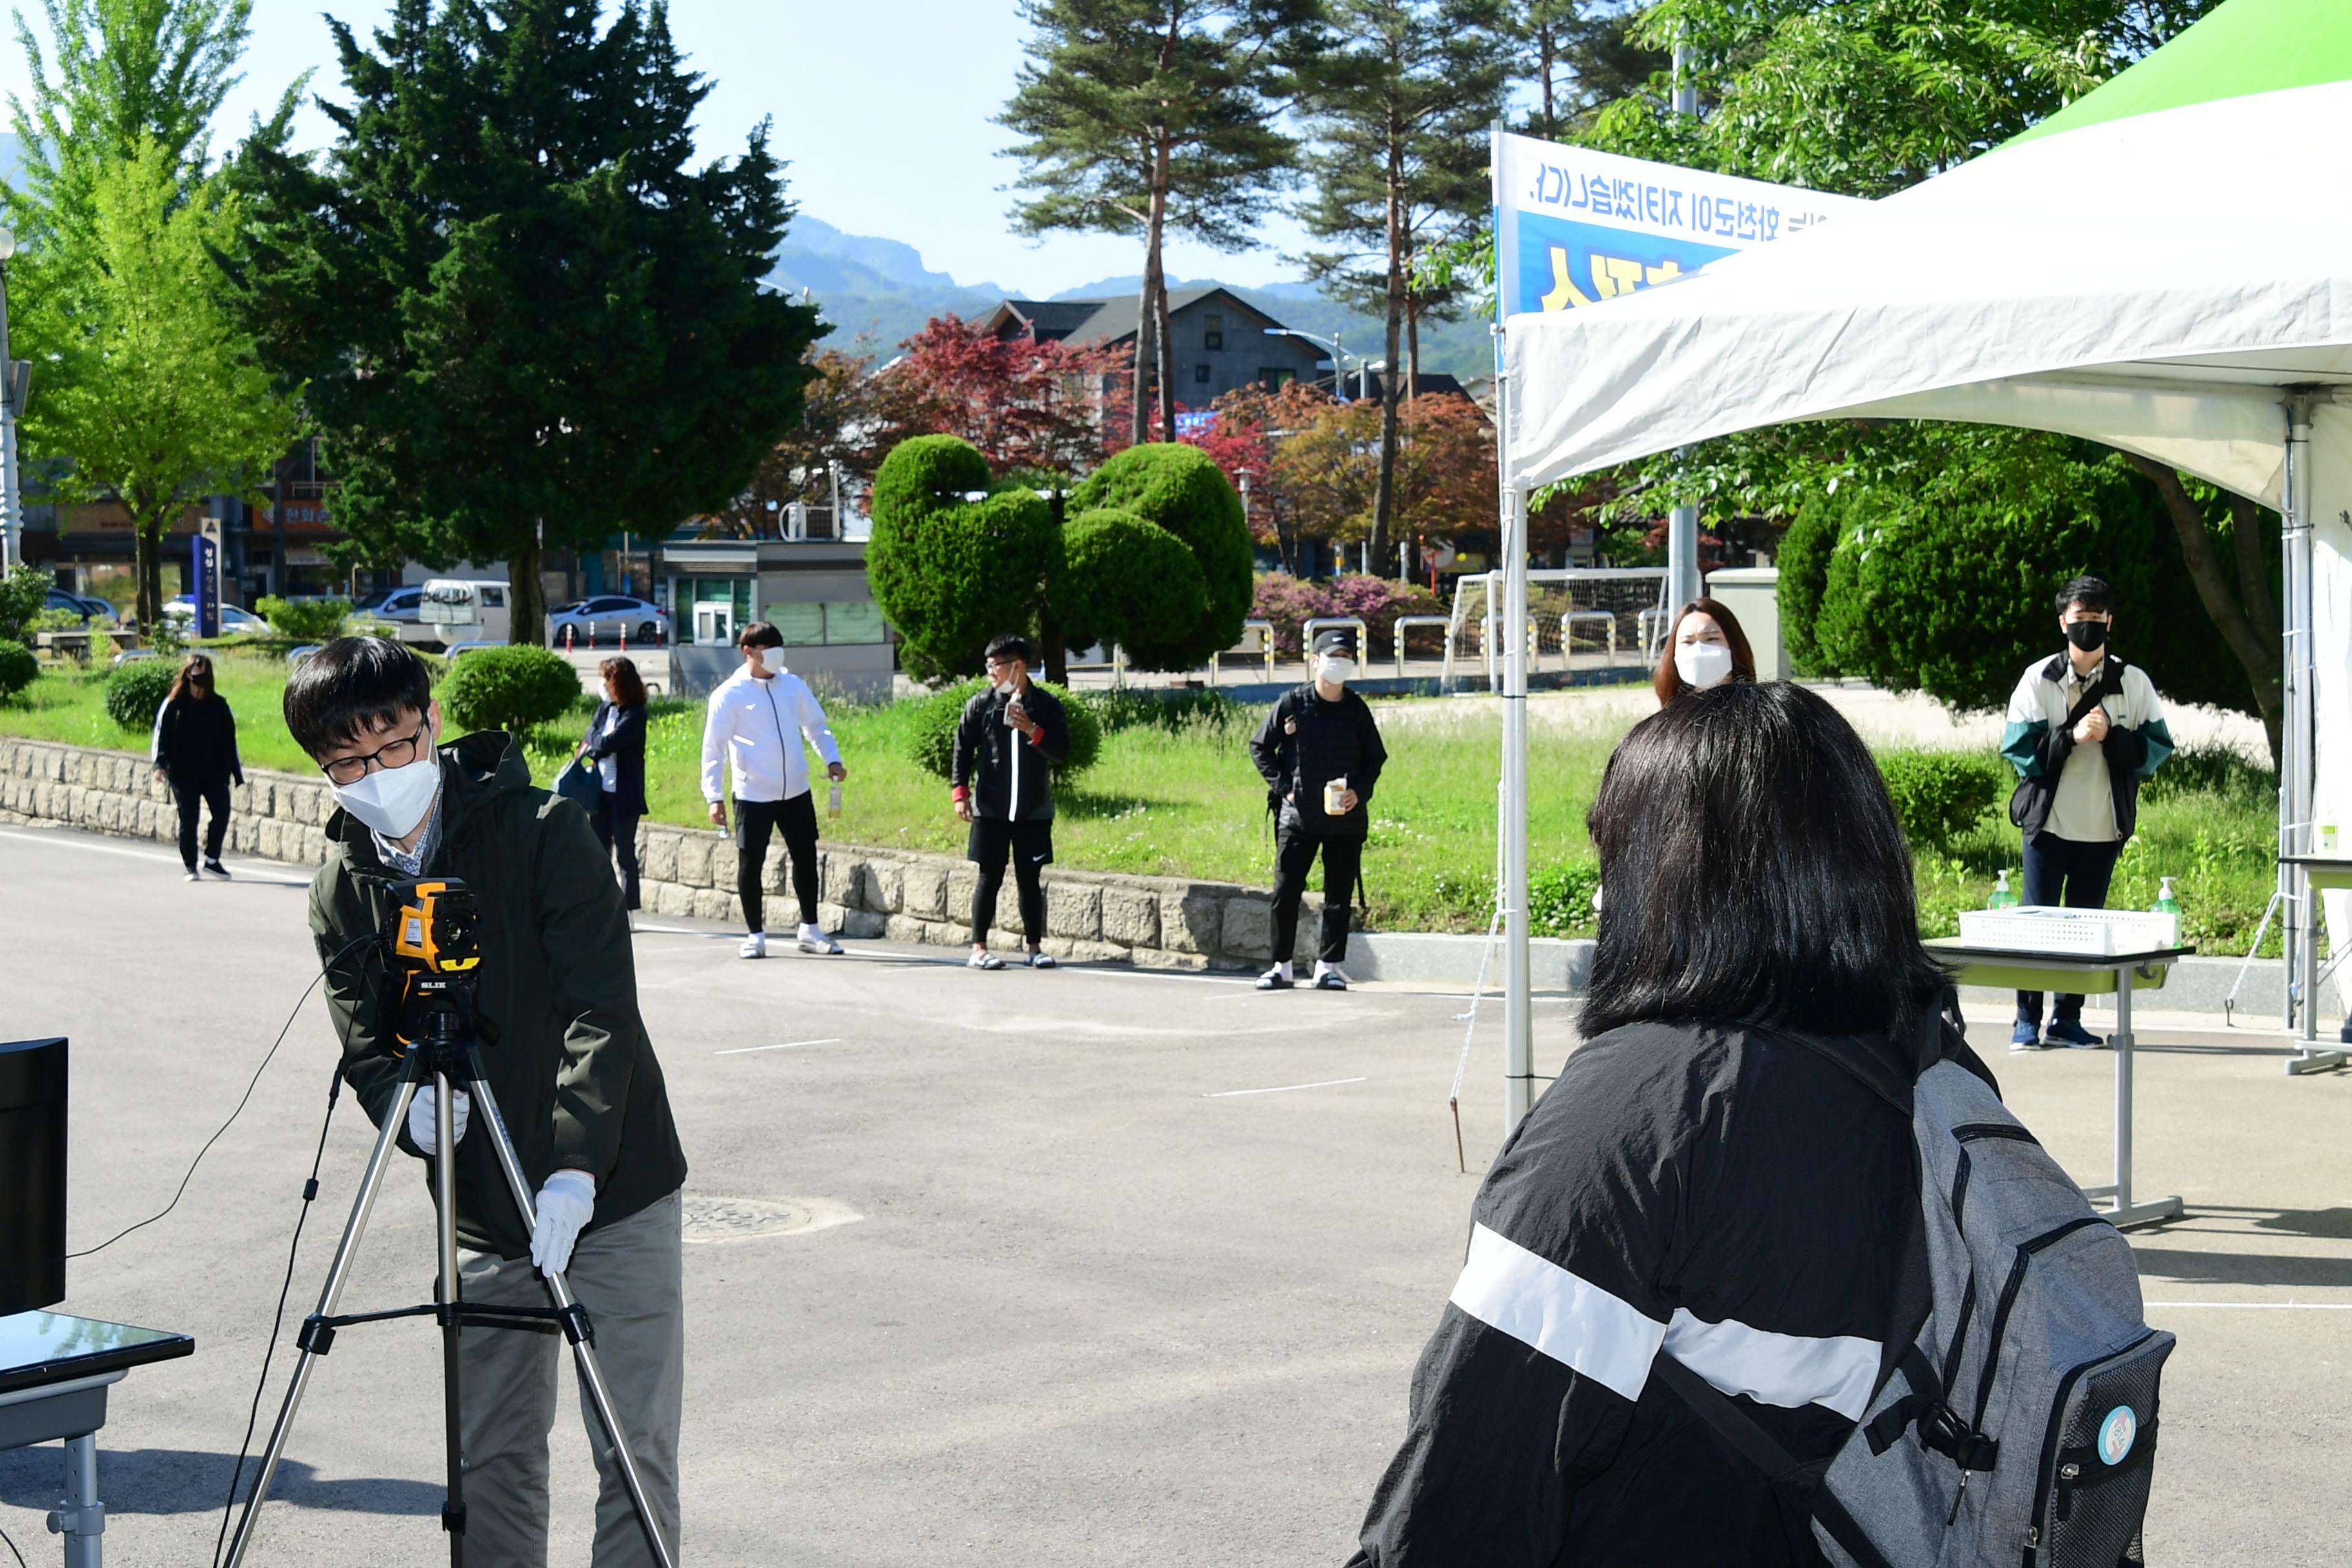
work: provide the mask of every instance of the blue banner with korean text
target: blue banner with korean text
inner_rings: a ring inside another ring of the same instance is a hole
[[[1505,315],[1579,308],[1675,281],[1738,251],[1793,237],[1819,224],[1869,205],[1857,199],[1696,171],[1504,133],[1495,147],[1499,310]]]

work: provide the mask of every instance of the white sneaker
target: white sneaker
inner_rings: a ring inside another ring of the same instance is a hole
[[[190,869],[185,872],[184,880],[192,883],[198,882],[202,879],[197,870]]]
[[[739,948],[739,957],[745,959],[762,959],[766,956],[765,937],[763,931],[749,933]]]
[[[802,924],[797,934],[797,948],[803,953],[839,955],[845,951],[838,942],[833,939],[818,926],[812,924]]]

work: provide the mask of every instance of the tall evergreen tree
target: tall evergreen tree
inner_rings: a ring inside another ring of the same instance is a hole
[[[1349,247],[1308,256],[1309,276],[1359,293],[1378,286],[1385,322],[1386,372],[1381,381],[1381,457],[1369,546],[1375,572],[1390,572],[1401,394],[1412,263],[1416,248],[1476,226],[1490,206],[1486,132],[1501,111],[1511,46],[1507,15],[1500,0],[1328,0],[1326,11],[1338,42],[1317,61],[1306,102],[1315,139],[1308,161],[1310,192],[1298,215],[1311,234]]]
[[[602,31],[595,0],[398,0],[371,49],[333,23],[349,104],[321,103],[340,134],[315,160],[290,151],[283,120],[249,141],[240,164],[256,211],[241,298],[267,360],[287,383],[300,383],[338,485],[336,521],[375,552],[509,562],[514,641],[542,637],[541,549],[597,547],[615,531],[660,531],[680,516],[724,509],[801,415],[817,313],[760,285],[792,213],[761,124],[740,156],[694,169],[690,119],[709,88],[682,65],[660,1],[626,0]]]
[[[1129,441],[1139,445],[1150,438],[1151,379],[1156,374],[1160,440],[1175,439],[1163,249],[1171,231],[1228,251],[1249,247],[1274,189],[1286,179],[1296,147],[1275,124],[1293,89],[1296,58],[1313,42],[1314,0],[1024,0],[1022,14],[1033,29],[1029,57],[1000,121],[1026,139],[1013,151],[1025,165],[1013,222],[1024,233],[1072,230],[1141,234],[1144,245]]]

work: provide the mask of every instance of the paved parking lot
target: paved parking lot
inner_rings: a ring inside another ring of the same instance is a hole
[[[723,932],[663,921],[635,943],[646,1012],[670,1081],[690,1163],[689,1370],[684,1470],[688,1554],[698,1563],[842,1564],[1337,1563],[1401,1426],[1408,1370],[1458,1266],[1475,1177],[1457,1174],[1446,1099],[1462,1038],[1461,998],[1387,991],[1259,996],[1243,980],[1097,970],[972,974],[940,952],[859,944],[855,957],[739,962]],[[2287,1079],[2261,1043],[2159,1030],[2140,1062],[2140,1187],[2186,1195],[2191,1217],[2137,1237],[2152,1320],[2182,1334],[2168,1382],[2151,1556],[2161,1563],[2340,1563],[2352,1514],[2333,1475],[2352,1439],[2352,1178],[2345,1161],[2352,1076]],[[299,872],[241,863],[235,884],[184,885],[165,847],[0,826],[0,1033],[74,1037],[73,1242],[84,1247],[159,1207],[236,1100],[310,973]],[[102,1475],[117,1563],[203,1561],[252,1395],[334,1052],[315,1000],[172,1216],[72,1267],[72,1309],[194,1333],[196,1356],[135,1373],[116,1394]],[[314,1386],[257,1562],[421,1562],[438,1552],[439,1352],[425,1323],[348,1331]],[[2010,1100],[2078,1175],[2104,1181],[2110,1058],[1996,1058]],[[424,1300],[432,1266],[428,1205],[404,1174],[378,1215],[346,1310]],[[346,1100],[330,1138],[323,1196],[302,1243],[289,1323],[314,1299],[370,1131]],[[43,1528],[55,1448],[0,1454],[0,1523],[35,1562],[55,1559]],[[556,1563],[583,1563],[593,1476],[569,1400],[557,1427]],[[1498,1136],[1497,1041],[1491,1014],[1473,1058],[1463,1125],[1474,1173]],[[1545,1050],[1569,1047],[1567,1003],[1538,1004]]]

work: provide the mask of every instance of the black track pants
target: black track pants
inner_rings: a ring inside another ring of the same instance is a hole
[[[816,853],[819,834],[812,793],[805,792],[780,802],[736,801],[735,832],[738,860],[737,889],[750,931],[765,931],[762,889],[764,863],[772,827],[781,832],[790,858],[793,883],[803,925],[816,923],[819,889]]]
[[[1336,965],[1344,960],[1351,921],[1350,914],[1360,876],[1363,840],[1352,837],[1316,837],[1286,825],[1277,834],[1277,863],[1273,896],[1273,958],[1277,962],[1290,959],[1295,950],[1299,910],[1308,872],[1319,848],[1324,865],[1324,902],[1319,955],[1323,962]]]

